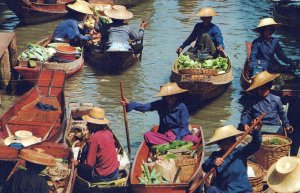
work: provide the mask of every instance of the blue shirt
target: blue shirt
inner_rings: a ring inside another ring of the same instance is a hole
[[[248,179],[247,172],[247,158],[251,155],[255,153],[260,147],[262,142],[262,136],[261,132],[253,131],[253,137],[251,142],[245,146],[239,146],[233,150],[233,152],[229,154],[229,156],[224,160],[223,164],[216,168],[217,175],[216,178],[216,186],[222,190],[229,193],[252,193],[252,187]],[[215,151],[204,163],[202,166],[203,172],[209,172],[215,165],[214,161],[218,157],[222,157],[225,152],[219,151]]]
[[[250,124],[252,120],[256,118],[262,114],[263,112],[267,113],[263,119],[262,120],[263,124],[268,125],[283,125],[283,127],[286,127],[290,125],[287,116],[286,112],[284,110],[280,97],[276,96],[272,94],[268,94],[265,98],[259,96],[255,97],[253,101],[249,101],[248,106],[249,104],[249,107],[244,109],[241,115],[241,124],[245,125],[246,124]]]
[[[288,64],[292,64],[292,61],[286,57],[279,43],[278,39],[271,37],[270,41],[266,42],[264,38],[260,37],[253,41],[251,50],[250,61],[250,68],[253,69],[255,65],[259,65],[265,69],[266,70],[272,66],[272,63],[279,63],[275,60],[275,56],[276,54],[277,58]]]
[[[163,134],[169,130],[172,129],[172,130],[176,135],[176,140],[180,140],[185,136],[191,134],[188,127],[189,121],[189,113],[187,108],[185,104],[180,102],[175,104],[172,108],[168,108],[167,102],[164,100],[158,100],[153,102],[144,104],[139,103],[135,102],[130,102],[127,106],[127,111],[129,112],[133,110],[136,110],[141,112],[152,111],[158,111],[160,121],[159,128],[158,132]]]
[[[81,34],[78,28],[78,21],[73,19],[67,19],[60,23],[55,29],[53,34],[53,38],[63,38],[67,40],[75,40],[73,39],[83,40],[87,41],[92,39],[92,37],[90,36],[85,36]]]
[[[184,42],[184,43],[179,47],[184,48],[189,45],[194,41],[197,40],[196,44],[194,45],[198,45],[198,41],[200,41],[201,37],[204,33],[208,33],[209,34],[211,39],[214,43],[215,47],[219,46],[220,44],[225,50],[225,46],[224,46],[222,34],[219,28],[219,27],[214,24],[210,23],[208,26],[204,26],[202,22],[196,24],[191,34],[190,35]]]

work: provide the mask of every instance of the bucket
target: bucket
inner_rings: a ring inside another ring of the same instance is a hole
[[[194,173],[197,162],[197,157],[193,158],[188,155],[183,155],[175,159],[175,163],[176,167],[181,167],[181,170],[179,174],[179,178],[181,183],[188,182]]]
[[[253,193],[261,193],[263,189],[263,185],[262,183],[264,176],[264,171],[263,167],[257,164],[248,161],[247,164],[248,167],[251,167],[254,172],[255,176],[256,177],[249,177],[249,181],[253,189]]]
[[[259,150],[255,153],[255,157],[256,163],[257,163],[262,166],[265,170],[268,170],[270,166],[274,163],[280,158],[289,155],[290,148],[292,141],[292,140],[287,137],[279,135],[263,135],[262,138],[262,144]],[[283,142],[283,144],[275,145],[270,144],[266,144],[266,141],[275,140],[273,139]]]
[[[61,59],[73,61],[77,59],[77,55],[76,54],[78,53],[76,48],[72,46],[65,45],[61,45],[56,47],[56,51],[55,55],[59,58]]]

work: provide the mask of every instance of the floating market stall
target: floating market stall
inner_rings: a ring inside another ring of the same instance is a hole
[[[86,191],[91,192],[119,192],[117,193],[127,192],[129,183],[128,183],[130,167],[130,163],[129,158],[126,152],[121,144],[115,135],[113,135],[115,143],[118,159],[120,163],[119,167],[120,175],[119,179],[114,181],[108,182],[90,183],[81,178],[77,175],[75,186],[75,191],[85,193]],[[89,138],[89,132],[87,128],[87,122],[82,119],[82,116],[88,114],[90,110],[94,107],[93,103],[69,103],[69,118],[64,138],[66,144],[73,149],[78,150],[83,148]]]

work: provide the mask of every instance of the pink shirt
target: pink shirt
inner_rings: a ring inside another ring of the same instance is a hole
[[[86,165],[87,164],[95,168],[95,170],[99,175],[104,176],[111,174],[118,169],[119,165],[119,162],[117,158],[115,143],[112,132],[108,130],[101,130],[93,134],[90,138],[90,144],[86,161]]]

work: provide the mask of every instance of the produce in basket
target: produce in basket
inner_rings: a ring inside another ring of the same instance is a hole
[[[263,141],[263,145],[282,145],[286,143],[278,138],[274,138],[272,139],[268,139]]]
[[[23,59],[31,59],[41,61],[43,62],[48,60],[53,54],[52,48],[49,48],[49,49],[42,46],[37,45],[32,43],[28,43],[28,49],[21,53],[20,58]]]

